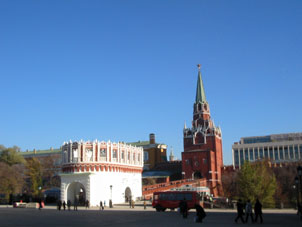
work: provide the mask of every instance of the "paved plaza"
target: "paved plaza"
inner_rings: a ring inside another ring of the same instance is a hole
[[[37,209],[14,208],[1,206],[0,209],[0,226],[3,227],[17,226],[28,227],[48,227],[52,226],[61,227],[70,226],[74,227],[97,226],[121,226],[125,227],[130,226],[164,226],[168,227],[181,226],[195,226],[199,225],[206,226],[224,226],[222,227],[244,225],[234,223],[234,219],[236,215],[235,210],[206,210],[207,216],[203,223],[194,223],[193,219],[195,214],[192,210],[190,213],[188,219],[184,219],[175,211],[157,212],[149,206],[145,211],[142,206],[131,209],[127,206],[115,207],[112,209],[107,208],[103,211],[96,209],[92,209],[86,210],[80,207],[78,211],[58,211],[53,207],[46,207],[40,211]],[[273,227],[280,226],[285,226],[289,227],[302,226],[302,222],[298,220],[298,218],[294,210],[264,210],[264,222],[262,225],[258,224],[246,224],[243,226],[269,226]]]

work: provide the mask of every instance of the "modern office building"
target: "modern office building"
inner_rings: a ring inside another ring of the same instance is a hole
[[[302,160],[302,133],[289,133],[287,134],[276,134],[264,136],[248,137],[244,137],[240,139],[240,141],[233,144],[232,148],[233,164],[234,168],[239,168],[243,165],[244,161],[248,161],[252,162],[258,160],[264,159],[268,159],[272,163],[280,164],[290,162],[296,162]]]

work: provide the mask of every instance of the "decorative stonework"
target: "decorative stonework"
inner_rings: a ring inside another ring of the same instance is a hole
[[[142,196],[142,182],[141,182],[143,166],[143,148],[133,146],[123,143],[118,143],[99,141],[96,140],[92,142],[86,141],[65,142],[62,147],[62,164],[61,183],[61,200],[65,201],[69,200],[73,203],[77,201],[80,203],[84,200],[89,200],[91,206],[98,206],[100,201],[105,202],[108,206],[111,199],[113,203],[121,203],[127,201],[130,192],[131,198],[135,199]]]

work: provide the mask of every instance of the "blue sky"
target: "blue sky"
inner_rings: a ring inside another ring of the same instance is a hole
[[[175,0],[167,1],[64,1],[0,1],[0,80],[1,90],[0,101],[1,105],[0,118],[0,143],[6,146],[19,145],[22,150],[31,149],[46,149],[50,147],[59,147],[65,140],[91,140],[98,139],[129,142],[148,139],[149,133],[156,133],[156,141],[165,143],[174,149],[174,153],[180,158],[183,150],[183,137],[182,133],[184,122],[191,123],[197,78],[197,63],[202,64],[202,72],[206,95],[214,122],[222,128],[223,140],[224,164],[231,164],[231,145],[244,136],[251,136],[302,131],[301,85],[302,57],[302,1],[255,0],[221,1],[179,1]]]

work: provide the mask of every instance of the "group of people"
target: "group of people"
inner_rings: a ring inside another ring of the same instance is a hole
[[[66,209],[66,205],[67,207],[70,212],[71,208],[71,201],[69,200],[68,199],[67,204],[64,200],[63,202],[60,200],[58,200],[57,205],[57,209],[60,211],[62,208],[63,207],[64,212]],[[77,210],[77,206],[78,206],[77,200],[75,200],[74,203],[74,210]]]
[[[206,214],[203,208],[200,204],[195,204],[196,213],[196,217],[194,218],[195,222],[202,223],[202,221],[206,216]],[[179,205],[179,209],[180,213],[183,217],[183,218],[187,218],[188,216],[188,205],[186,199],[185,199],[181,201],[180,201]]]
[[[254,220],[253,213],[253,208],[250,200],[248,199],[245,206],[243,204],[241,199],[239,199],[237,203],[237,216],[235,219],[236,224],[239,218],[240,219],[242,223],[247,223],[249,219],[250,216],[251,218],[252,223],[257,222],[259,216],[260,220],[260,223],[263,223],[262,210],[262,205],[259,200],[260,199],[256,199],[256,202],[254,206],[255,219]],[[246,215],[245,219],[243,218],[244,214]],[[244,212],[245,209],[245,214]]]

